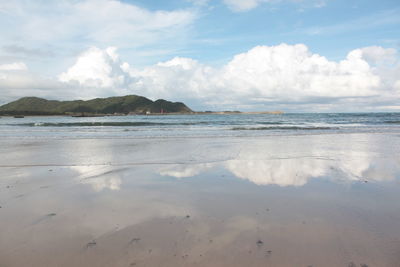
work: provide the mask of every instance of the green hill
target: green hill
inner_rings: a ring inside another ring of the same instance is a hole
[[[180,102],[172,102],[160,99],[156,101],[152,101],[144,97],[135,95],[127,95],[129,96],[102,98],[98,98],[85,101],[81,100],[67,101],[47,100],[42,98],[32,97],[25,97],[10,103],[0,106],[0,115],[53,115],[90,114],[124,114],[133,113],[137,114],[156,113],[190,113],[193,111],[184,104]]]

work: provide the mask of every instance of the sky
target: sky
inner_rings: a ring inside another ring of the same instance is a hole
[[[0,2],[0,105],[25,96],[35,96],[49,99],[68,100],[136,94],[155,100],[160,98],[183,102],[195,110],[230,110],[253,111],[281,110],[287,112],[363,112],[400,111],[400,1],[395,0],[134,0],[15,0]]]

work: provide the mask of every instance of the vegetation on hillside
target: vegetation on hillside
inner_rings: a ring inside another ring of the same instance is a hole
[[[184,104],[180,102],[172,102],[160,99],[154,102],[144,97],[135,95],[127,95],[129,96],[102,98],[98,98],[85,101],[81,100],[69,101],[48,100],[36,97],[25,97],[13,102],[0,106],[0,115],[56,115],[79,114],[127,114],[132,113],[137,114],[160,113],[190,113],[193,111]]]

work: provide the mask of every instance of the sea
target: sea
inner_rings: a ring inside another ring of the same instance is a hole
[[[178,115],[143,115],[121,116],[89,117],[47,116],[36,116],[20,118],[0,117],[0,138],[84,138],[123,138],[172,137],[229,137],[279,135],[306,135],[352,133],[400,133],[400,113],[288,113],[286,114],[212,114]]]

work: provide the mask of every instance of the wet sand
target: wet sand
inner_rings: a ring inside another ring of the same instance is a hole
[[[395,134],[327,134],[321,135],[215,138],[87,139],[7,139],[0,142],[0,266],[236,266],[400,266],[400,140],[400,136]]]

